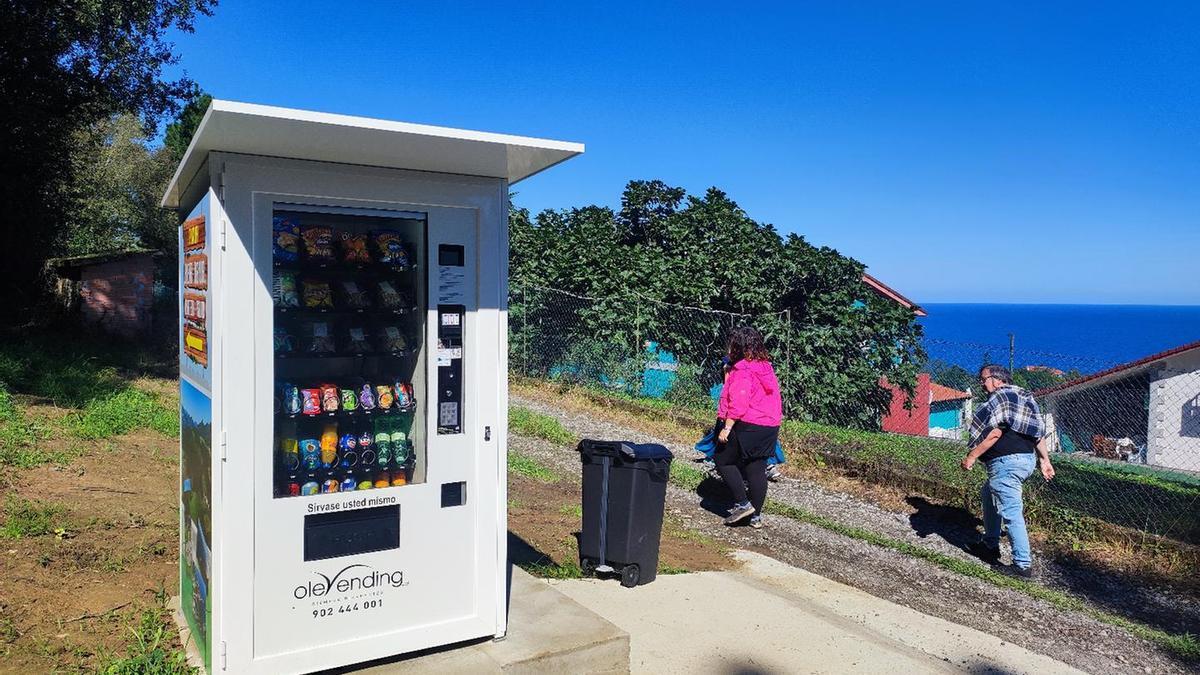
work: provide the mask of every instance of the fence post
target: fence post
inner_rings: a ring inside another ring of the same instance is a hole
[[[528,350],[528,343],[530,339],[528,325],[529,308],[527,286],[528,282],[524,282],[520,287],[522,303],[522,372],[525,377],[529,377]]]
[[[637,363],[638,356],[641,352],[642,347],[641,334],[641,310],[640,295],[634,295],[635,309],[635,341],[633,353],[633,357],[634,363]]]
[[[790,308],[784,310],[785,326],[785,335],[784,344],[785,348],[784,355],[784,382],[780,385],[784,392],[790,391],[787,388],[787,384],[790,380],[792,365],[790,357],[791,335],[792,325]],[[784,399],[785,409],[790,407],[790,395]]]

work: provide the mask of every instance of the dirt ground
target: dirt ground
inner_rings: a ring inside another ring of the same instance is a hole
[[[682,525],[728,545],[752,549],[903,605],[980,630],[1066,662],[1085,671],[1100,673],[1147,672],[1195,672],[1196,664],[1181,662],[1175,655],[1120,628],[1105,624],[1082,612],[1059,609],[1044,601],[947,570],[923,560],[768,512],[766,530],[722,527],[719,515],[728,505],[728,490],[711,479],[692,492],[672,485],[668,493],[668,509]],[[960,547],[962,536],[976,525],[925,501],[904,501],[904,509],[892,510],[859,496],[837,492],[801,478],[791,478],[771,486],[771,498],[849,526],[864,528],[945,555],[973,561]],[[1096,568],[1069,568],[1052,561],[1044,567],[1041,584],[1085,598],[1095,606],[1174,632],[1195,632],[1200,605],[1186,588],[1142,585]],[[556,418],[568,431],[581,437],[660,442],[674,450],[678,462],[692,460],[691,440],[656,433],[656,424],[610,411],[601,411],[561,396],[532,395],[518,386],[513,392],[512,403]],[[578,462],[572,450],[537,439],[513,438],[509,445],[564,472]]]
[[[93,672],[107,654],[120,653],[143,611],[178,593],[178,439],[145,430],[101,441],[57,438],[48,442],[48,449],[72,449],[81,455],[64,467],[9,468],[0,473],[0,500],[28,500],[38,507],[51,509],[53,531],[39,536],[0,540],[0,673]],[[580,527],[579,483],[566,476],[549,483],[510,472],[510,540],[515,554],[525,554],[525,563],[568,569],[579,561],[575,536]],[[723,544],[684,528],[678,520],[665,521],[660,560],[662,573],[727,569],[734,565]],[[27,406],[26,416],[45,419],[60,417],[65,411],[47,406]],[[178,647],[178,638],[172,630],[165,646]]]
[[[580,528],[580,484],[566,477],[550,483],[510,472],[509,477],[509,531],[520,541],[510,542],[514,561],[538,571],[538,567],[556,566],[559,573],[574,574],[578,563],[578,545],[576,536]],[[659,573],[675,573],[732,569],[736,564],[726,553],[727,547],[682,526],[677,520],[666,519],[660,545]]]
[[[51,444],[86,443],[82,456],[65,467],[43,466],[31,469],[8,469],[0,478],[2,500],[23,499],[58,511],[51,518],[55,531],[45,535],[0,540],[0,655],[0,672],[64,672],[93,670],[106,653],[119,653],[143,610],[156,606],[178,590],[177,440],[152,431],[141,431],[103,441],[56,440]],[[27,414],[53,417],[62,411],[34,407]]]

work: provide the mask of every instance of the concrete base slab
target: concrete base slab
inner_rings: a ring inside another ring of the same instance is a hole
[[[499,641],[489,640],[431,651],[382,663],[375,663],[353,672],[372,675],[399,673],[517,673],[521,674],[598,673],[628,673],[630,666],[630,639],[627,633],[546,583],[536,579],[516,566],[511,571],[509,630],[505,639]]]
[[[168,603],[168,608],[177,627],[186,657],[188,665],[196,669],[200,673],[205,673],[203,658],[192,636],[191,629],[182,613],[180,596],[172,596]]]
[[[629,591],[610,581],[584,580],[553,581],[548,583],[631,634],[631,671],[651,673],[754,673],[939,672],[1079,673],[1067,665],[973,629],[921,613],[758,554],[740,551],[734,554],[744,565],[737,571],[660,576],[655,582]]]

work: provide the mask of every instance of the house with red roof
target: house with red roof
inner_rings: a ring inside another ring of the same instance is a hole
[[[1189,471],[1200,471],[1200,340],[1168,350],[1036,392],[1051,430],[1051,451],[1084,452],[1105,458],[1141,461],[1152,465]]]
[[[970,391],[961,391],[932,381],[931,390],[930,415],[928,432],[929,436],[962,440],[971,418],[973,410],[973,397]]]
[[[927,316],[926,311],[914,302],[910,300],[886,284],[867,273],[865,271],[862,276],[862,281],[868,288],[881,297],[885,299],[890,300],[903,307],[912,310],[915,316],[922,317]]]
[[[892,399],[888,413],[882,420],[882,429],[887,432],[909,435],[926,436],[962,440],[971,415],[973,394],[947,387],[932,381],[928,372],[917,375],[917,381],[911,398],[900,388],[884,379],[879,383],[892,392]]]

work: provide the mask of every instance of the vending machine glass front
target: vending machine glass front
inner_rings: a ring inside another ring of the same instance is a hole
[[[277,205],[273,214],[273,332],[275,400],[274,444],[274,497],[291,498],[353,490],[373,490],[424,482],[426,469],[424,349],[426,291],[423,270],[427,220],[420,214]]]

